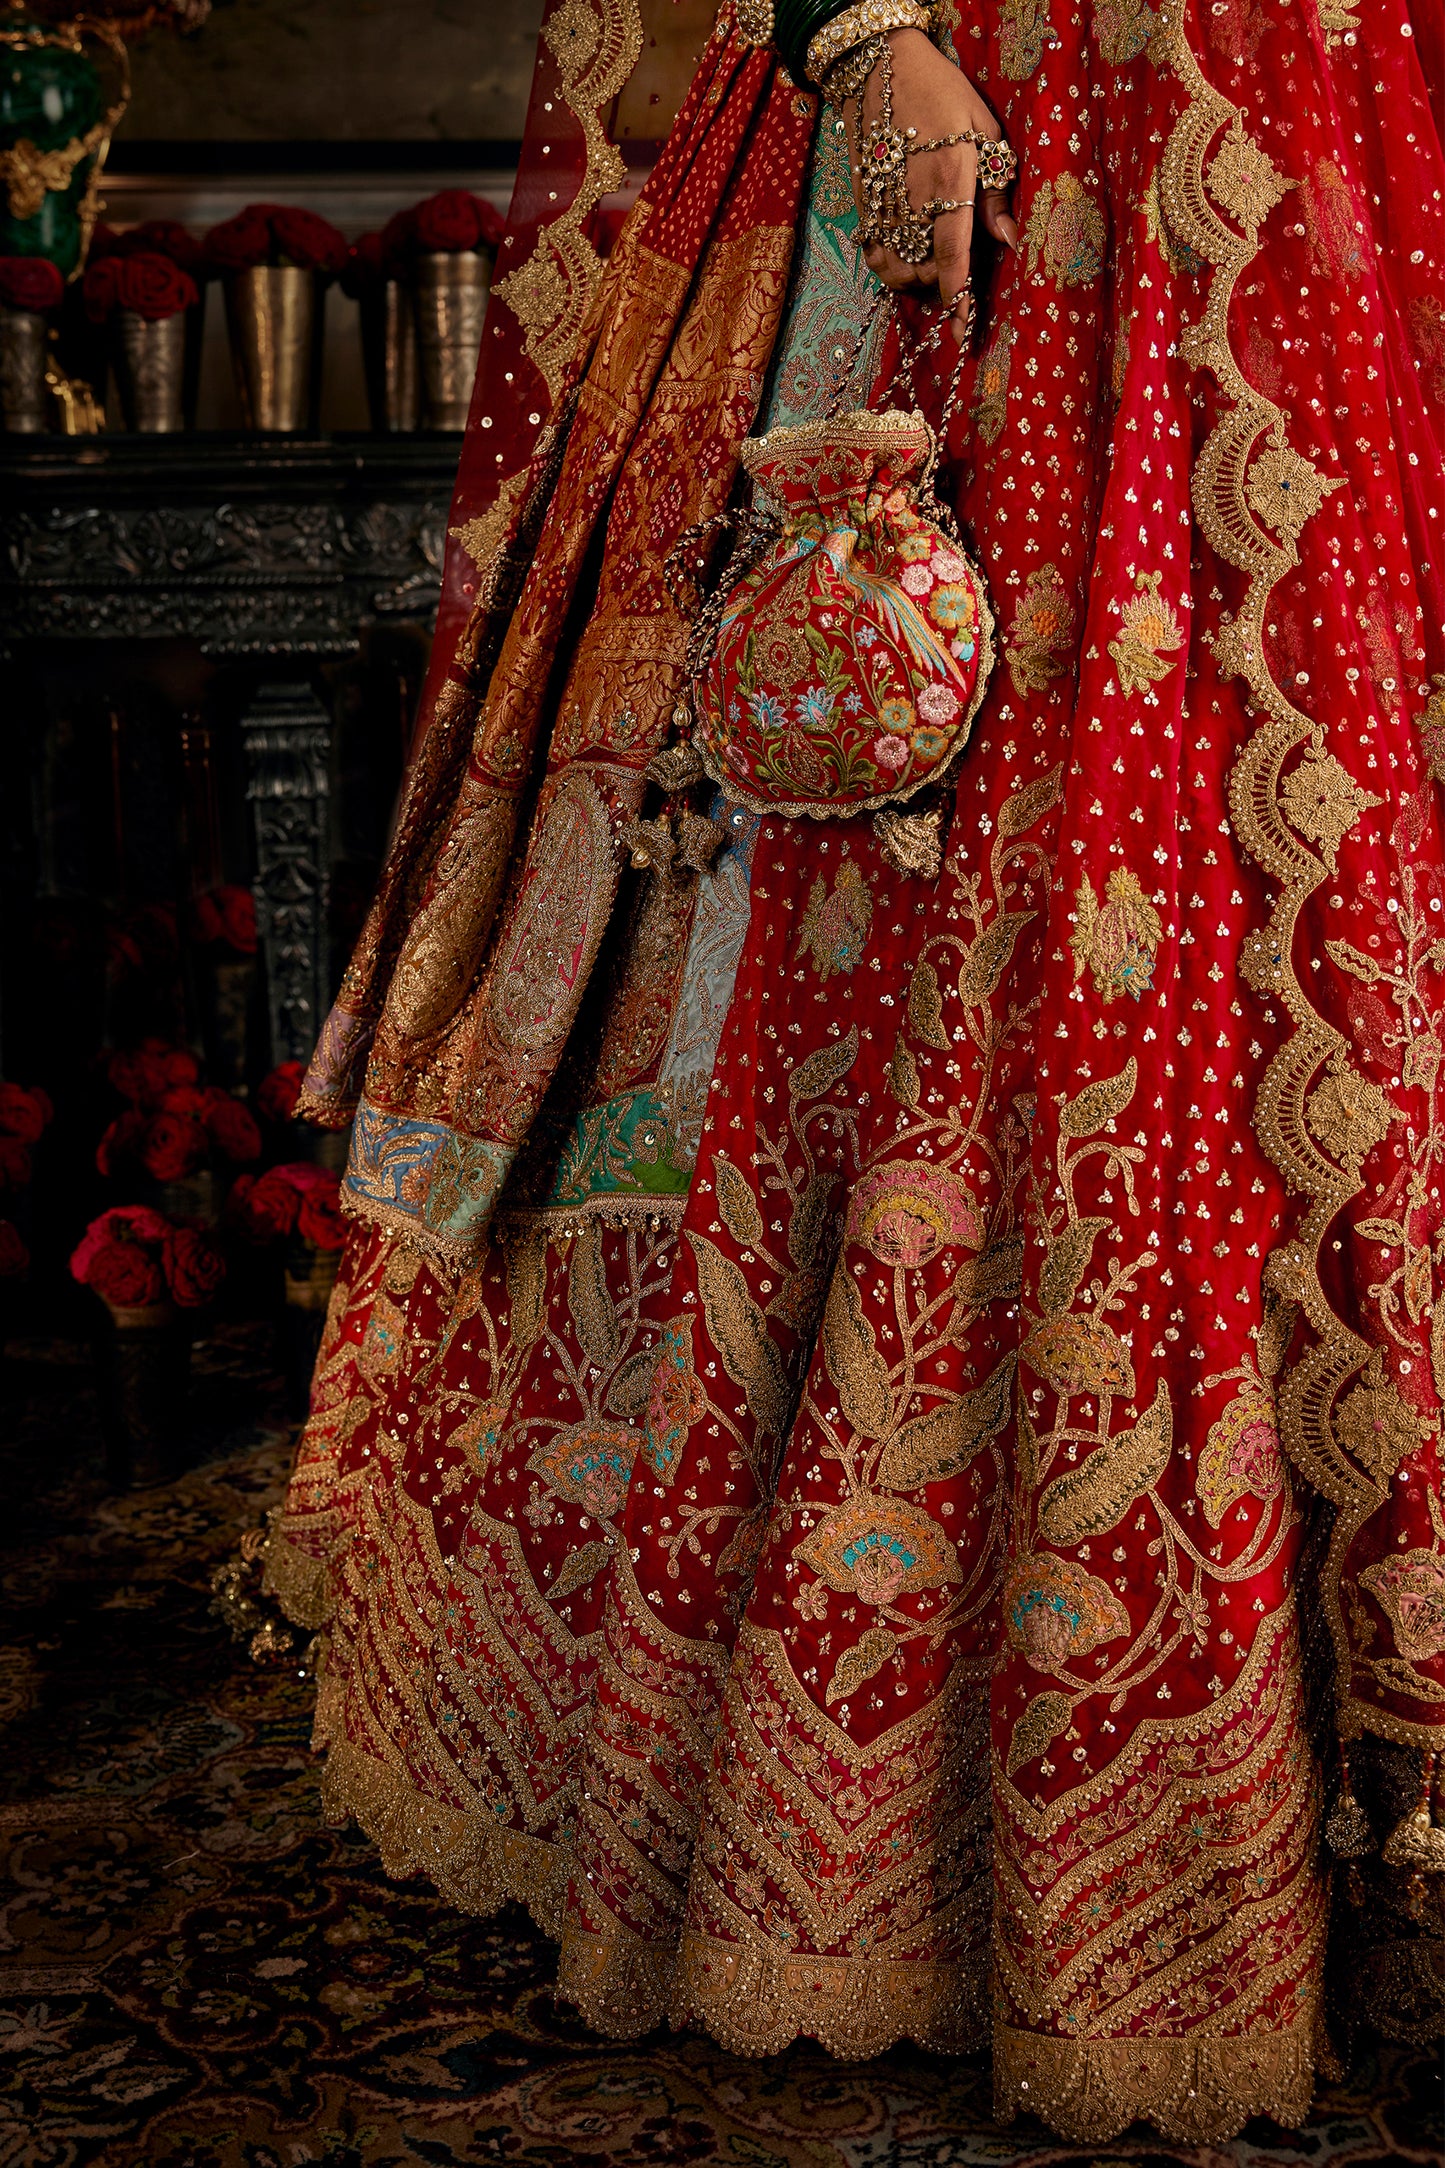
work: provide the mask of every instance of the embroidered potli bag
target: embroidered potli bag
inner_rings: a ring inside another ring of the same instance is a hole
[[[885,404],[776,430],[744,444],[740,460],[754,490],[752,506],[737,522],[737,541],[717,590],[699,614],[690,659],[692,745],[702,769],[732,801],[761,812],[829,820],[874,812],[889,856],[907,873],[936,871],[941,823],[937,808],[904,819],[897,810],[949,779],[963,752],[993,664],[994,624],[981,571],[933,487],[940,441],[954,404],[965,350],[961,348],[936,435],[922,413]],[[701,528],[683,539],[670,564],[696,574]],[[946,317],[902,365],[910,370],[942,333]]]

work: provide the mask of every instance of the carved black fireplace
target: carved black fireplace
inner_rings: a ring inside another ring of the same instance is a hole
[[[215,1067],[251,1073],[308,1052],[382,850],[438,594],[446,515],[458,450],[456,437],[275,438],[196,436],[0,439],[0,630],[4,675],[4,927],[0,944],[0,1019],[10,1073],[52,1073],[69,1046],[82,1059],[90,1032],[128,1028],[107,947],[136,913],[161,908],[185,916],[203,888],[249,886],[255,898],[260,971],[253,970],[246,1041],[208,1049]],[[217,1031],[182,957],[174,1016],[127,1020],[203,1039]],[[89,971],[98,1003],[66,984],[74,969]]]

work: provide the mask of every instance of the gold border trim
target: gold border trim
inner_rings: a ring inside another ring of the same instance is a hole
[[[1317,1011],[1291,961],[1301,907],[1335,869],[1286,822],[1278,801],[1283,763],[1304,744],[1323,754],[1327,728],[1293,704],[1275,679],[1264,654],[1264,622],[1274,587],[1298,563],[1297,526],[1268,532],[1246,494],[1251,456],[1260,442],[1313,477],[1321,496],[1333,486],[1288,445],[1285,411],[1248,382],[1232,349],[1228,314],[1239,278],[1260,252],[1259,226],[1292,182],[1278,176],[1262,148],[1244,133],[1243,111],[1209,83],[1185,33],[1185,0],[1165,0],[1166,51],[1189,100],[1165,143],[1158,192],[1169,231],[1211,267],[1204,313],[1179,341],[1183,360],[1214,375],[1224,410],[1200,450],[1192,481],[1193,511],[1207,543],[1247,578],[1239,613],[1214,642],[1220,675],[1241,677],[1260,720],[1238,756],[1230,781],[1230,810],[1237,843],[1279,887],[1265,927],[1247,938],[1248,950],[1272,958],[1269,996],[1282,1002],[1293,1027],[1261,1079],[1253,1120],[1263,1151],[1306,1207],[1294,1234],[1265,1260],[1266,1280],[1300,1304],[1317,1339],[1282,1379],[1278,1403],[1282,1443],[1292,1461],[1337,1510],[1323,1590],[1340,1672],[1339,1730],[1347,1738],[1366,1728],[1403,1744],[1438,1745],[1438,1727],[1394,1717],[1362,1702],[1351,1692],[1352,1654],[1340,1596],[1342,1564],[1355,1535],[1388,1493],[1340,1448],[1331,1417],[1343,1387],[1364,1368],[1371,1347],[1333,1307],[1321,1280],[1320,1251],[1331,1220],[1365,1185],[1358,1171],[1344,1171],[1305,1140],[1301,1108],[1311,1081],[1347,1051],[1344,1036]],[[1225,221],[1210,197],[1223,201],[1242,231]],[[1206,174],[1207,155],[1223,131],[1224,140]]]
[[[524,351],[544,380],[555,403],[566,367],[602,271],[602,261],[582,230],[600,198],[626,185],[627,166],[604,129],[603,114],[624,88],[643,50],[643,30],[639,0],[563,0],[547,13],[540,32],[560,72],[564,100],[582,127],[586,151],[583,175],[571,206],[539,231],[532,254],[493,285],[491,294],[512,309],[522,327]]]
[[[1137,2120],[1152,2123],[1167,2140],[1220,2144],[1237,2135],[1251,2115],[1267,2114],[1287,2129],[1297,2128],[1308,2114],[1313,2094],[1317,2009],[1311,2004],[1291,2028],[1275,2033],[1088,2040],[1049,2037],[998,2024],[994,2034],[994,2108],[999,2122],[1008,2123],[1020,2112],[1036,2115],[1073,2142],[1111,2141]]]

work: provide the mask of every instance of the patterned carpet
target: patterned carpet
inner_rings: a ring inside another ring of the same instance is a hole
[[[698,2037],[666,2034],[622,2049],[597,2041],[551,2000],[551,1949],[515,1911],[484,1924],[455,1917],[422,1886],[388,1884],[363,1840],[321,1825],[307,1745],[310,1689],[294,1670],[258,1670],[239,1657],[209,1612],[209,1572],[280,1492],[290,1443],[264,1334],[238,1326],[197,1351],[192,1411],[198,1467],[169,1488],[117,1499],[107,1494],[87,1350],[68,1342],[11,1343],[5,1373],[0,1469],[7,1509],[0,1535],[0,1837],[0,2167],[270,2168],[532,2163],[554,2168],[661,2168],[714,2161],[738,2168],[1113,2168],[1281,2168],[1441,2162],[1440,2079],[1433,2054],[1387,2047],[1321,2095],[1309,2126],[1298,2134],[1255,2123],[1230,2147],[1174,2151],[1146,2139],[1117,2141],[1104,2157],[1062,2145],[1036,2126],[994,2127],[985,2066],[899,2051],[866,2066],[845,2066],[808,2047],[767,2063],[740,2062]]]

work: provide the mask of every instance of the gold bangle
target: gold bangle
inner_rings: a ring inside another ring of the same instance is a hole
[[[931,8],[918,0],[859,0],[830,21],[808,44],[804,72],[816,87],[837,61],[865,39],[897,29],[914,28],[930,33],[933,21]]]

